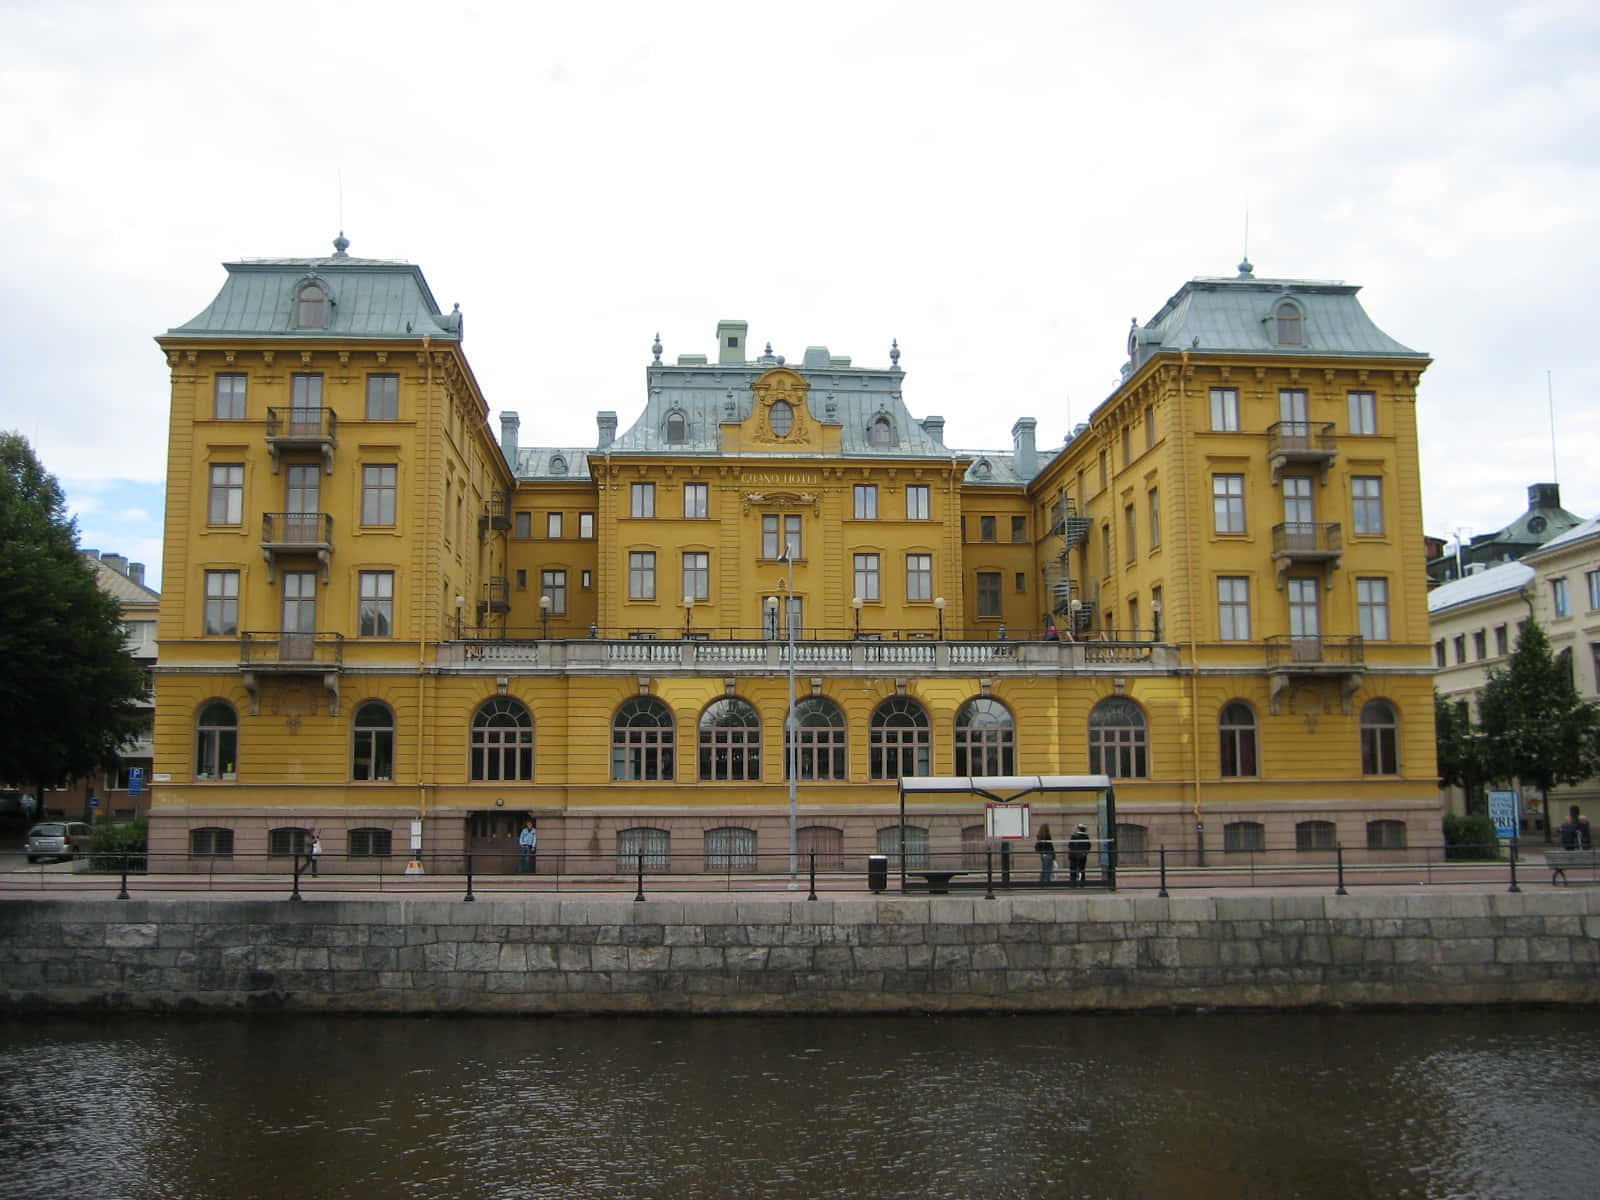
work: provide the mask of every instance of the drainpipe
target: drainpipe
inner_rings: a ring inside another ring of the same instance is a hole
[[[1205,847],[1201,789],[1200,723],[1198,710],[1199,688],[1199,674],[1196,632],[1199,611],[1195,599],[1196,575],[1194,546],[1196,535],[1193,517],[1195,511],[1192,472],[1185,470],[1185,506],[1190,518],[1186,523],[1185,551],[1186,561],[1186,605],[1188,612],[1189,692],[1191,723],[1191,758],[1193,781],[1192,811],[1194,822],[1197,865],[1204,865]],[[1180,424],[1178,441],[1180,446],[1187,446],[1187,375],[1189,367],[1189,352],[1185,350],[1180,353],[1178,420]]]
[[[427,809],[428,781],[426,777],[427,764],[432,761],[431,746],[433,731],[432,707],[430,701],[432,678],[427,662],[427,628],[422,615],[430,604],[434,587],[428,571],[424,571],[423,596],[418,615],[419,659],[419,710],[421,717],[421,741],[417,771],[417,812],[419,821],[425,818]],[[424,425],[424,497],[430,506],[434,497],[432,440],[437,436],[437,423],[429,419]],[[424,411],[432,407],[431,337],[425,333],[422,338],[422,348],[425,367]],[[422,525],[423,536],[433,547],[439,543],[430,537],[425,520]],[[439,560],[437,554],[430,549],[427,561],[438,566]]]

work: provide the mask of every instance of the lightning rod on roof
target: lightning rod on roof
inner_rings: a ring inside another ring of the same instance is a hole
[[[1553,396],[1552,372],[1547,368],[1547,400],[1549,411],[1549,416],[1552,456],[1552,481],[1559,484],[1559,475],[1557,463],[1557,451]]]

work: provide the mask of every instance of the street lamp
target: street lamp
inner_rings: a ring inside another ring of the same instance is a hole
[[[1159,642],[1161,638],[1161,617],[1163,609],[1163,602],[1157,597],[1151,601],[1151,609],[1153,624],[1153,641]]]
[[[549,621],[553,604],[552,597],[548,594],[542,594],[539,599],[539,605],[543,627],[543,640],[548,640],[549,634]]]
[[[860,595],[852,597],[851,606],[854,610],[855,628],[855,636],[858,641],[861,635],[861,615],[864,604],[864,600]]]
[[[465,603],[464,595],[458,594],[454,597],[455,617],[455,634],[457,639],[460,640],[462,636],[463,620],[463,611]]]
[[[941,642],[944,638],[944,613],[947,602],[943,596],[937,596],[933,601],[938,617],[938,637]]]
[[[685,639],[689,638],[692,632],[692,616],[695,604],[695,597],[690,594],[685,594],[682,601],[685,612]]]
[[[798,867],[797,788],[798,782],[798,731],[796,722],[795,627],[792,610],[793,598],[793,560],[790,546],[786,545],[781,560],[787,563],[788,573],[784,607],[791,609],[783,614],[786,628],[787,651],[788,709],[785,724],[785,747],[788,766],[789,840],[790,844],[789,857],[790,886],[794,888]],[[768,596],[766,605],[776,621],[779,609],[778,596]]]

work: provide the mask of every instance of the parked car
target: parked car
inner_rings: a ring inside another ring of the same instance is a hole
[[[93,833],[90,825],[80,822],[50,821],[34,825],[28,832],[24,846],[28,863],[35,863],[43,859],[61,860],[75,858],[88,852]]]

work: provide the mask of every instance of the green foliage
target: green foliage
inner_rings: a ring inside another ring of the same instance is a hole
[[[1437,769],[1441,787],[1457,786],[1469,791],[1487,778],[1481,732],[1472,721],[1470,712],[1465,706],[1444,699],[1435,691],[1435,714]]]
[[[147,863],[148,843],[148,821],[143,818],[123,824],[102,824],[97,826],[90,846],[90,870],[121,872],[125,856],[128,870],[145,871]]]
[[[1443,829],[1447,860],[1497,860],[1502,857],[1493,820],[1486,814],[1459,815],[1451,813],[1444,816]]]
[[[1600,772],[1600,707],[1579,698],[1568,655],[1553,656],[1547,636],[1535,620],[1529,619],[1524,625],[1506,670],[1493,669],[1478,701],[1484,770],[1488,778],[1517,779],[1537,785],[1545,795],[1556,784],[1575,784]]]
[[[0,777],[43,794],[43,789],[115,765],[120,749],[140,733],[140,704],[147,693],[144,673],[126,649],[118,604],[99,589],[93,568],[78,551],[74,521],[67,517],[59,483],[41,465],[24,437],[0,431],[0,613],[0,731]]]

